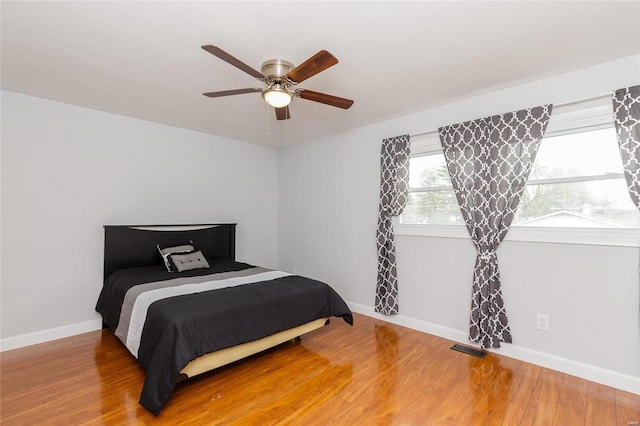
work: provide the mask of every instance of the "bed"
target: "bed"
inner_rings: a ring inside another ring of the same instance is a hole
[[[145,369],[145,379],[139,403],[156,416],[168,402],[177,382],[241,359],[300,336],[326,325],[331,317],[341,317],[349,324],[353,324],[352,314],[343,299],[327,284],[297,275],[262,268],[235,261],[235,224],[204,224],[200,225],[167,225],[105,226],[104,282],[95,310],[102,315],[104,326],[110,328]]]

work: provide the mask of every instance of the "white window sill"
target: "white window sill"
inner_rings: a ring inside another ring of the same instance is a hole
[[[600,228],[560,228],[512,226],[504,241],[515,241],[549,243],[576,244],[633,247],[640,247],[640,229]],[[470,239],[465,226],[459,225],[435,225],[413,224],[402,224],[394,217],[394,234],[404,236],[415,236]]]

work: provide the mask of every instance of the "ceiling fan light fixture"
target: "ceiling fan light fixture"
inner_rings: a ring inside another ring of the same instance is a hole
[[[288,106],[292,100],[292,95],[279,84],[274,84],[263,92],[262,95],[263,99],[271,106],[275,108],[280,108]]]

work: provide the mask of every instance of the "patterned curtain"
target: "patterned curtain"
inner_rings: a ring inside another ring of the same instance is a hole
[[[407,202],[409,178],[410,135],[400,136],[383,140],[381,151],[381,175],[379,211],[377,233],[378,268],[375,302],[375,311],[387,315],[398,313],[398,300],[397,295],[398,289],[394,238],[393,233],[392,217],[401,214]]]
[[[614,94],[613,101],[615,124],[622,162],[629,193],[635,205],[640,209],[640,85],[617,90]]]
[[[547,105],[439,128],[439,133],[452,183],[467,228],[478,253],[474,270],[469,340],[481,343],[481,347],[500,347],[500,342],[512,342],[507,316],[501,292],[499,271],[496,250],[504,238],[512,222],[552,109],[552,105]]]

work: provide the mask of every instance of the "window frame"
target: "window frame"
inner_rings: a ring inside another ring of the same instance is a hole
[[[511,241],[545,243],[577,244],[630,247],[640,247],[640,228],[580,228],[558,227],[532,227],[512,225],[504,241]],[[544,137],[546,138],[613,127],[613,110],[611,97],[609,95],[585,101],[577,102],[555,107]],[[394,217],[394,234],[405,236],[420,236],[446,238],[470,239],[465,225],[431,224],[406,224],[400,223],[399,217]],[[443,153],[437,130],[411,139],[411,157],[417,157]],[[592,175],[581,177],[540,179],[526,182],[530,184],[572,182],[594,180]],[[410,188],[411,192],[426,192],[451,188],[450,187]],[[625,176],[623,172],[605,177],[598,174],[598,180],[617,179]]]

